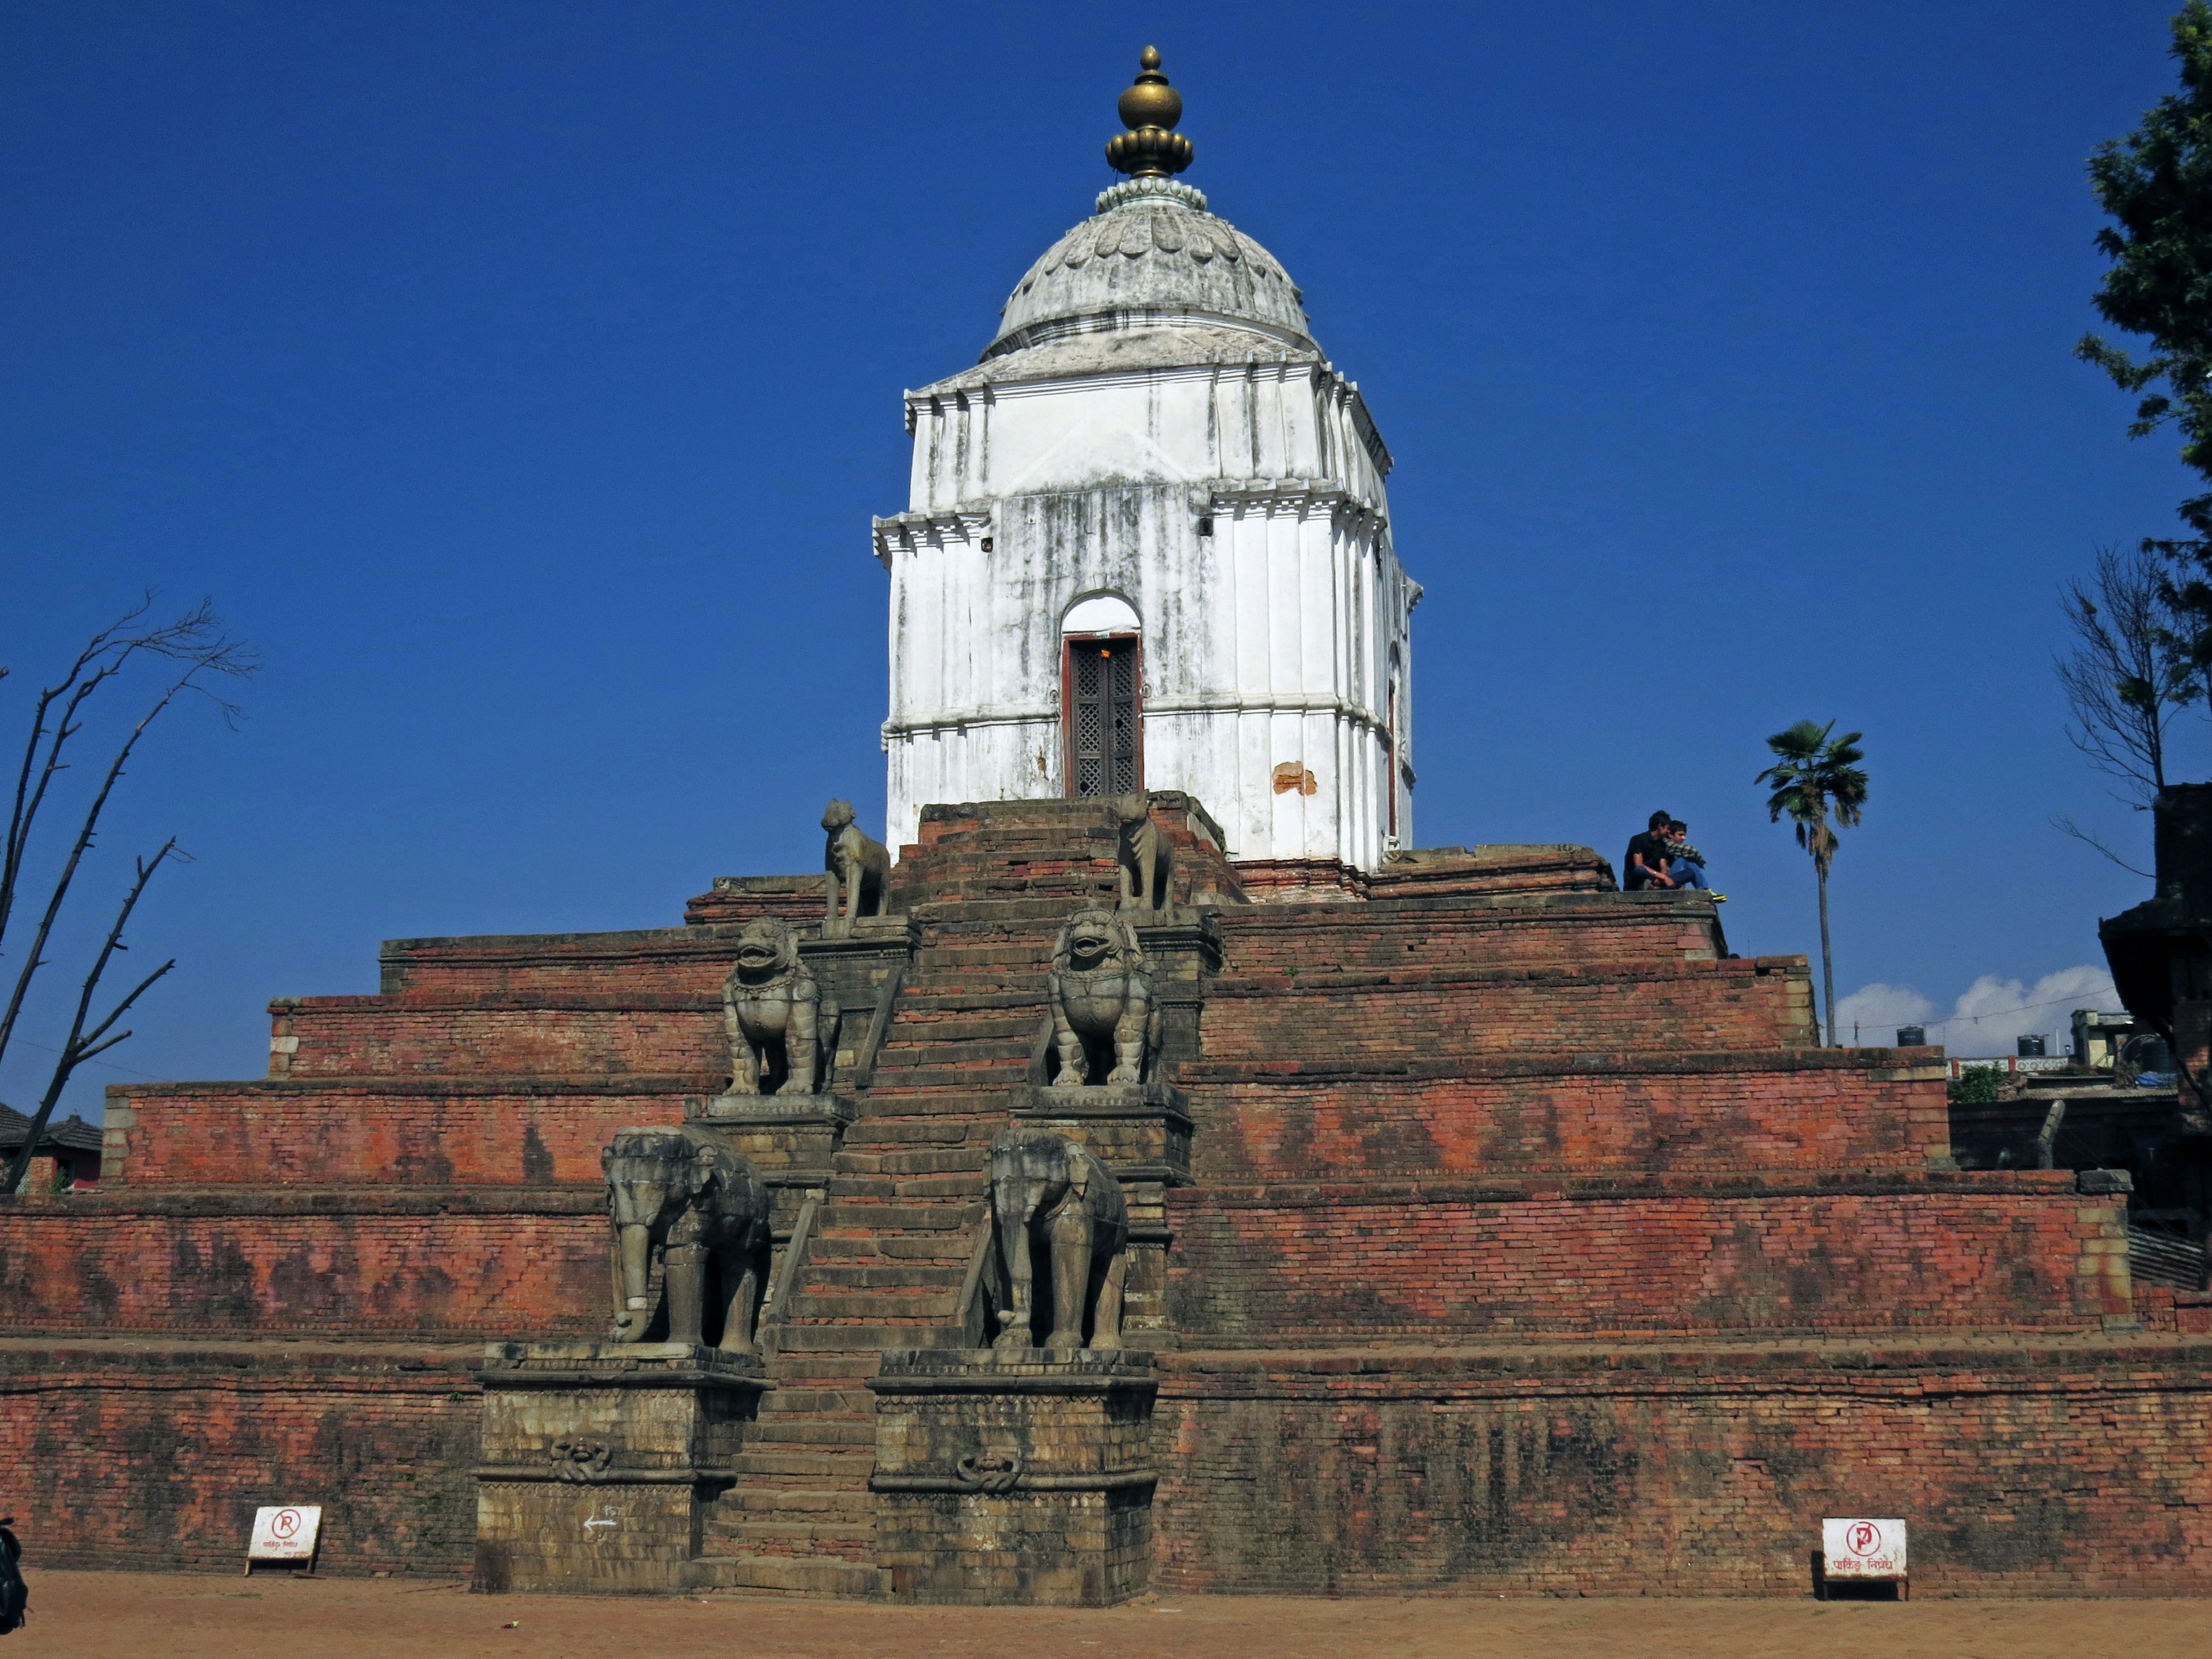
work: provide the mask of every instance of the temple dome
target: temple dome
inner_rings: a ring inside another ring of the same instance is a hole
[[[1062,235],[1026,273],[1002,308],[1000,332],[983,354],[985,360],[1070,334],[1168,324],[1224,324],[1253,329],[1310,349],[1313,346],[1299,289],[1281,265],[1262,246],[1207,210],[1205,196],[1190,186],[1163,178],[1127,179],[1100,194],[1097,212]]]

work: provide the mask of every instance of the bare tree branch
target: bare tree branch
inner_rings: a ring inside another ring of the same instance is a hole
[[[2166,735],[2171,720],[2197,692],[2197,673],[2176,651],[2165,574],[2149,554],[2100,548],[2094,580],[2069,581],[2060,601],[2074,636],[2073,648],[2054,659],[2054,671],[2071,714],[2066,736],[2094,769],[2121,784],[2118,797],[2136,806],[2147,806],[2165,787]]]
[[[2068,836],[2082,842],[2114,864],[2133,874],[2148,879],[2155,879],[2154,872],[2142,869],[2130,863],[2106,843],[2094,834],[2081,829],[2069,818],[2053,816],[2049,821],[2052,827]]]
[[[89,698],[141,655],[183,665],[122,743],[93,797],[52,887],[0,1020],[0,1059],[4,1057],[33,981],[47,963],[45,951],[86,853],[93,845],[102,813],[133,752],[150,726],[179,696],[189,691],[210,696],[228,724],[235,725],[239,708],[214,692],[208,683],[214,677],[243,678],[259,665],[252,652],[225,635],[210,605],[204,601],[172,622],[150,628],[138,625],[153,603],[151,595],[87,643],[59,682],[42,690],[34,708],[0,864],[0,945],[3,945],[20,889],[22,865],[50,786],[68,764],[64,757],[69,743],[82,729],[79,714]]]
[[[9,1166],[0,1193],[13,1194],[20,1189],[55,1107],[75,1071],[87,1060],[130,1036],[127,1031],[110,1040],[100,1041],[143,993],[174,967],[173,957],[144,978],[88,1030],[86,1024],[101,980],[116,951],[126,949],[121,937],[137,905],[158,867],[179,852],[173,836],[150,859],[136,860],[136,879],[122,902],[113,923],[82,984],[70,1028],[39,1106],[25,1132],[24,1141]]]

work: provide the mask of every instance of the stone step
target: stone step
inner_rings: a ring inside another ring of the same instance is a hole
[[[955,1013],[921,1017],[904,1007],[879,1052],[879,1058],[915,1046],[1032,1040],[1040,1024],[1040,1016],[1033,1012],[994,1010],[974,1014]]]
[[[1012,934],[1017,932],[1040,932],[1048,944],[1073,908],[1069,898],[1058,893],[1044,897],[1022,898],[995,888],[988,892],[953,893],[909,901],[909,908],[926,926],[925,944],[933,933],[940,936],[957,929],[974,936],[998,930]],[[1115,889],[1102,886],[1100,896],[1113,893]]]
[[[923,1084],[908,1083],[896,1087],[887,1085],[871,1091],[866,1103],[866,1115],[859,1120],[848,1134],[878,1123],[962,1115],[1002,1117],[1006,1109],[1006,1085],[994,1088],[933,1087]]]
[[[857,1233],[870,1236],[902,1232],[954,1233],[966,1231],[975,1218],[975,1212],[951,1206],[916,1202],[849,1202],[842,1182],[840,1193],[817,1216],[818,1237],[822,1240]]]
[[[873,1419],[850,1419],[810,1416],[797,1418],[758,1419],[746,1436],[747,1449],[765,1452],[772,1449],[835,1447],[873,1448],[876,1432]]]
[[[868,1263],[822,1262],[811,1265],[807,1275],[809,1288],[837,1292],[921,1289],[957,1289],[964,1279],[967,1263],[948,1260],[936,1263]]]
[[[993,1121],[982,1113],[930,1112],[914,1117],[865,1117],[854,1123],[845,1133],[843,1148],[845,1152],[904,1150],[966,1145],[978,1128]]]
[[[856,1267],[860,1265],[909,1265],[913,1267],[966,1267],[969,1245],[966,1234],[926,1234],[919,1239],[902,1239],[895,1235],[888,1239],[857,1239],[851,1243],[863,1243],[863,1249],[822,1249],[826,1239],[817,1239],[807,1252],[807,1275],[824,1267]]]
[[[872,1415],[875,1398],[867,1389],[807,1386],[805,1382],[775,1386],[763,1395],[758,1407],[760,1415],[803,1413],[857,1416]]]
[[[879,1152],[842,1151],[835,1157],[833,1167],[837,1173],[860,1176],[925,1175],[972,1170],[988,1164],[991,1134],[986,1133],[977,1138],[966,1139],[957,1146],[900,1149]]]
[[[823,1544],[827,1541],[850,1541],[854,1544],[866,1544],[876,1536],[876,1521],[839,1520],[836,1516],[823,1516],[820,1520],[723,1520],[718,1515],[711,1523],[715,1534],[741,1547],[775,1547],[778,1544]]]
[[[781,1595],[842,1598],[878,1598],[889,1594],[889,1575],[872,1565],[830,1556],[763,1553],[696,1559],[685,1565],[685,1588],[772,1593]]]
[[[951,1318],[959,1286],[957,1281],[948,1284],[941,1281],[932,1285],[882,1287],[854,1291],[835,1286],[810,1285],[793,1297],[789,1316],[793,1322],[816,1323],[846,1319],[887,1323],[917,1321],[941,1323]]]
[[[764,1372],[774,1387],[812,1388],[861,1387],[879,1370],[879,1357],[872,1352],[843,1355],[830,1353],[773,1354],[767,1358]]]
[[[844,1355],[879,1354],[881,1351],[896,1348],[944,1348],[962,1346],[965,1334],[948,1328],[912,1325],[842,1325],[804,1323],[780,1328],[779,1347],[787,1354],[807,1355],[820,1352]]]
[[[855,1481],[864,1486],[874,1463],[873,1446],[866,1449],[824,1447],[803,1450],[795,1449],[750,1449],[740,1453],[732,1462],[732,1470],[741,1478],[769,1478]]]
[[[884,1201],[887,1206],[898,1200],[974,1200],[988,1196],[990,1177],[987,1165],[960,1173],[918,1174],[910,1176],[848,1174],[840,1170],[836,1178],[838,1200],[871,1199]]]
[[[876,1075],[907,1083],[919,1072],[950,1085],[981,1072],[1023,1071],[1028,1066],[1031,1037],[994,1037],[988,1042],[920,1042],[896,1048],[887,1043],[876,1059]]]
[[[1019,975],[984,975],[963,971],[933,973],[925,969],[915,970],[902,990],[900,1001],[895,1006],[903,1029],[910,1029],[916,1015],[1012,1013],[1025,1006],[1042,1008],[1048,990],[1048,975],[1042,966],[1036,972]]]
[[[980,968],[1042,969],[1048,961],[1053,939],[1041,934],[1036,941],[999,941],[969,944],[949,942],[925,948],[920,954],[915,966],[929,970]]]
[[[874,1497],[868,1490],[775,1487],[750,1489],[741,1486],[724,1497],[719,1508],[734,1509],[735,1515],[718,1515],[716,1519],[742,1521],[781,1519],[795,1521],[872,1521]]]

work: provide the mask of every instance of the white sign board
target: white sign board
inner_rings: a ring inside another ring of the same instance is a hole
[[[322,1511],[319,1506],[262,1507],[257,1510],[249,1545],[248,1561],[308,1561],[313,1558]]]
[[[1908,1577],[1906,1524],[1900,1519],[1824,1519],[1823,1525],[1824,1576],[1829,1580],[1901,1580]]]

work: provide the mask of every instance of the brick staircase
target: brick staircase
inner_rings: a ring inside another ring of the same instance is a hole
[[[866,1386],[885,1349],[963,1346],[958,1304],[988,1203],[989,1143],[1006,1123],[1010,1092],[1024,1082],[1042,1018],[1053,937],[1077,902],[1114,894],[1111,836],[1063,837],[1044,845],[1033,829],[948,835],[925,872],[930,899],[915,905],[923,929],[867,1093],[834,1162],[792,1293],[774,1320],[767,1392],[738,1466],[739,1480],[708,1524],[701,1577],[719,1587],[793,1594],[880,1594],[868,1477],[875,1455],[874,1399]]]

